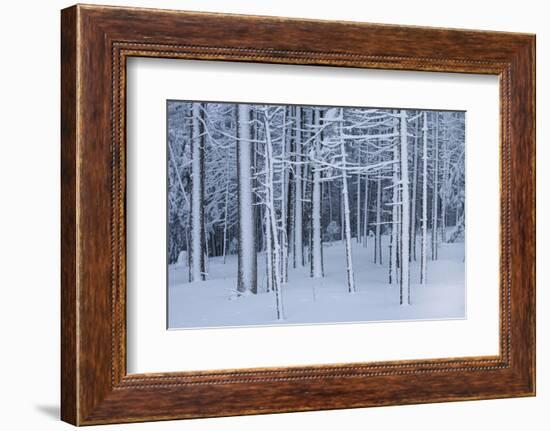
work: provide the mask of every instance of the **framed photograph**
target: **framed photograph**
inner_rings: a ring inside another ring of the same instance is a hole
[[[535,35],[126,8],[79,5],[62,10],[62,153],[62,420],[82,425],[528,396],[535,395]]]

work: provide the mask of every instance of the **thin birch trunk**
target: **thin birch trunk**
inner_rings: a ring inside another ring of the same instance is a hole
[[[378,172],[376,202],[376,223],[375,234],[374,263],[382,264],[381,237],[381,211],[382,189],[382,172],[379,170]],[[382,160],[381,155],[379,157],[379,164]]]
[[[281,216],[280,214],[281,222],[280,234],[281,254],[280,258],[281,266],[280,270],[281,278],[281,283],[287,283],[287,273],[288,247],[286,211],[287,199],[287,186],[288,182],[286,164],[286,159],[288,151],[287,144],[288,144],[286,130],[287,126],[286,121],[286,113],[287,109],[283,109],[283,119],[281,143],[281,150],[280,171],[279,175],[280,177],[280,184],[281,196],[280,200]]]
[[[345,240],[346,258],[346,268],[348,289],[349,293],[356,293],[356,289],[355,284],[353,268],[352,249],[350,214],[347,171],[346,172],[347,162],[346,151],[344,138],[341,136],[340,141],[341,159],[343,168],[342,173],[342,178],[343,190],[342,195],[343,199]],[[344,115],[342,107],[340,110],[340,128],[344,120]]]
[[[342,194],[340,194],[340,199],[339,197],[340,203],[340,212],[339,210],[340,216],[340,239],[343,244],[345,240],[345,231],[344,212],[344,207],[342,199]]]
[[[311,255],[311,272],[313,278],[319,278],[323,277],[322,270],[322,257],[321,250],[322,246],[321,217],[321,167],[318,161],[321,156],[320,152],[321,142],[320,138],[316,138],[314,144],[314,159],[312,168],[313,174],[312,205],[312,237],[311,246],[312,250]],[[319,112],[317,109],[315,119],[315,124],[317,130],[320,126]]]
[[[409,278],[410,272],[409,268],[410,262],[409,256],[410,214],[409,175],[408,166],[408,149],[407,126],[407,118],[405,109],[400,111],[400,128],[401,152],[400,156],[401,160],[401,228],[401,249],[400,269],[401,273],[400,282],[400,305],[410,305],[410,283]]]
[[[273,253],[272,236],[272,232],[270,222],[270,216],[268,211],[264,211],[264,219],[265,231],[266,241],[265,239],[266,247],[266,292],[271,292],[273,289],[274,278],[273,263]],[[266,188],[266,202],[269,197]]]
[[[398,282],[398,242],[399,216],[398,206],[399,196],[399,189],[398,185],[399,181],[399,159],[400,155],[399,150],[399,142],[395,142],[393,145],[392,181],[392,221],[391,228],[390,253],[389,278],[389,283],[393,284]],[[398,123],[396,120],[396,130]]]
[[[302,193],[303,191],[302,178],[302,117],[301,108],[298,106],[296,109],[296,126],[297,128],[295,136],[296,137],[295,144],[296,159],[297,161],[295,169],[295,182],[294,221],[294,246],[295,250],[294,267],[296,267],[296,263],[300,266],[304,266],[303,239],[303,202]]]
[[[418,157],[419,125],[420,120],[417,118],[415,128],[414,146],[413,161],[413,171],[412,190],[411,213],[411,259],[416,260],[416,248],[417,226],[417,207],[416,209],[417,201],[417,193],[418,171]]]
[[[356,242],[359,244],[361,241],[361,174],[359,173],[358,172],[357,177],[356,210]]]
[[[223,263],[226,264],[227,237],[228,219],[228,212],[229,190],[229,156],[226,162],[226,183],[224,201],[225,199],[224,206],[224,216],[223,237]]]
[[[435,136],[433,141],[434,149],[434,154],[433,183],[434,183],[432,197],[433,198],[432,209],[432,260],[436,260],[438,258],[437,254],[438,242],[438,202],[439,186],[438,182],[439,172],[439,156],[438,152],[439,142],[439,115],[436,111],[435,116]]]
[[[448,197],[449,167],[449,155],[447,154],[448,150],[447,144],[447,140],[443,139],[443,155],[444,159],[443,164],[443,180],[441,210],[442,214],[441,219],[441,238],[443,243],[447,243],[447,210],[448,202],[447,195]]]
[[[271,238],[273,254],[273,291],[275,292],[276,306],[276,314],[277,320],[284,320],[284,315],[282,293],[281,260],[280,262],[281,249],[277,232],[277,223],[275,211],[274,184],[273,178],[274,174],[273,157],[273,147],[271,137],[270,125],[266,116],[264,122],[266,134],[266,165],[265,169],[266,173],[266,192],[267,196],[266,203],[266,212],[269,218],[269,226],[272,233]]]
[[[328,187],[327,185],[328,190],[328,194],[327,192],[328,197],[329,215],[329,224],[332,220],[333,222],[333,208],[332,193],[333,195],[332,186],[332,182],[328,182]]]
[[[427,119],[427,113],[424,111],[423,118],[423,129],[422,127],[423,135],[423,173],[422,196],[422,228],[421,261],[420,284],[427,284],[427,205],[428,201],[427,197],[428,191],[427,185],[428,181],[428,172],[427,168],[428,162],[428,140],[427,136],[428,132]]]
[[[363,225],[363,245],[365,248],[368,246],[369,226],[369,205],[368,207],[369,201],[369,174],[367,173],[365,174],[364,197],[364,202]],[[368,166],[368,145],[367,150],[366,156],[365,165]]]

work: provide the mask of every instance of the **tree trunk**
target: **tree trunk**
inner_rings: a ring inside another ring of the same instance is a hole
[[[427,113],[424,111],[423,118],[423,151],[422,155],[423,159],[423,172],[422,195],[422,228],[421,261],[420,284],[426,284],[427,276],[427,205],[428,201],[427,197],[428,169],[427,171],[428,159],[428,140],[427,136],[428,132],[427,119]]]
[[[438,252],[438,201],[439,187],[438,183],[439,171],[439,156],[438,152],[439,142],[439,115],[436,111],[435,116],[435,136],[433,141],[434,149],[434,153],[433,184],[434,182],[432,197],[433,198],[432,211],[432,260],[436,260]]]
[[[399,196],[399,161],[400,157],[399,146],[399,140],[393,146],[392,180],[392,200],[391,204],[392,216],[390,248],[389,283],[393,284],[398,282],[398,240],[399,218],[399,210],[398,206]],[[398,121],[396,120],[395,130],[398,131]]]
[[[204,147],[203,124],[203,108],[201,103],[194,103],[192,108],[193,118],[192,155],[192,172],[191,227],[192,231],[191,240],[191,262],[190,281],[193,282],[205,280],[205,243],[204,220]]]
[[[272,247],[270,247],[273,251],[273,291],[275,292],[276,306],[276,314],[277,320],[284,320],[284,314],[282,296],[282,285],[281,248],[277,232],[277,223],[275,209],[274,187],[273,147],[271,138],[270,125],[268,120],[265,116],[264,123],[266,134],[266,161],[265,172],[266,178],[265,182],[266,196],[266,212],[268,216],[269,227],[272,233],[271,238]],[[284,142],[281,144],[284,146]]]
[[[344,228],[345,230],[344,213],[344,207],[342,198],[342,194],[340,193],[339,197],[340,205],[340,212],[339,210],[340,218],[340,239],[343,244],[345,240],[345,235]]]
[[[269,292],[273,290],[274,277],[273,264],[273,255],[272,234],[270,224],[270,216],[267,210],[264,213],[265,237],[266,236],[265,242],[266,246],[266,292]]]
[[[346,256],[346,268],[348,289],[349,293],[356,293],[353,268],[352,249],[350,214],[349,195],[348,191],[347,164],[345,141],[343,137],[340,138],[341,162],[343,167],[342,172],[342,178],[343,190],[342,195],[343,199],[344,219],[345,244]],[[343,110],[341,107],[340,112],[340,121],[342,126],[343,120]],[[358,223],[356,227],[360,227]]]
[[[287,107],[283,112],[283,124],[282,129],[283,133],[281,141],[281,159],[279,164],[280,166],[280,188],[281,192],[280,201],[280,205],[281,211],[280,216],[281,220],[280,237],[281,250],[280,263],[281,283],[287,283],[287,272],[288,268],[287,264],[288,258],[287,218],[287,191],[288,179],[286,165],[286,159],[288,152],[288,142],[286,130],[287,126]]]
[[[417,217],[416,213],[417,211],[416,204],[417,206],[418,172],[418,157],[419,125],[420,121],[418,117],[416,121],[414,143],[413,166],[412,194],[411,209],[411,259],[416,260],[416,248],[417,226]]]
[[[381,212],[382,190],[382,173],[379,169],[378,174],[377,184],[376,205],[376,221],[375,236],[374,259],[374,263],[378,263],[382,266],[381,233]],[[382,159],[380,155],[378,159],[379,163],[381,163]]]
[[[303,239],[303,220],[302,216],[303,212],[302,183],[302,121],[301,108],[296,106],[296,125],[297,129],[295,135],[295,150],[296,154],[295,179],[294,223],[294,268],[296,265],[304,266]]]
[[[363,206],[364,204],[363,223],[363,245],[365,248],[368,246],[369,226],[369,205],[368,207],[369,201],[369,174],[367,173],[365,174],[364,197],[364,201]],[[367,151],[366,155],[365,166],[368,166],[369,161],[368,158],[368,145],[367,147]]]
[[[448,177],[449,173],[449,158],[448,151],[447,140],[443,139],[443,179],[441,198],[442,198],[441,207],[441,238],[443,243],[447,242],[447,235],[446,231],[447,227],[447,214],[448,198],[447,200],[448,193],[449,181]]]
[[[409,268],[409,258],[410,212],[409,178],[408,165],[408,149],[407,126],[407,118],[405,110],[401,110],[400,115],[401,163],[401,209],[401,249],[400,269],[401,273],[400,282],[400,305],[410,305],[410,284],[409,277],[410,273]]]
[[[361,174],[359,173],[357,174],[356,201],[356,242],[359,244],[361,241]]]
[[[322,246],[321,217],[321,166],[317,161],[320,157],[321,139],[316,137],[314,144],[314,159],[312,169],[313,173],[312,196],[312,215],[311,268],[311,273],[313,278],[323,278],[322,267],[322,255],[321,250]],[[320,113],[318,109],[316,109],[315,123],[316,128],[320,127]]]
[[[252,155],[253,145],[251,141],[250,130],[250,109],[248,104],[238,104],[238,129],[237,152],[238,196],[238,231],[239,235],[238,254],[238,284],[237,288],[239,292],[257,293],[257,265],[256,242],[253,197]]]
[[[228,215],[229,190],[229,156],[226,162],[226,183],[224,201],[225,199],[224,206],[224,215],[223,236],[223,263],[226,264],[227,242]]]

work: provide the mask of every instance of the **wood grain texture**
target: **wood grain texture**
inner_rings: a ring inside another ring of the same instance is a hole
[[[383,25],[78,5],[62,10],[62,419],[76,425],[373,406],[535,395],[535,76],[535,39],[533,35]],[[126,375],[125,159],[126,58],[137,56],[312,65],[493,74],[500,76],[501,134],[501,176],[500,355],[495,357],[442,358],[429,360],[257,369]]]
[[[62,257],[61,276],[61,312],[62,316],[61,337],[61,416],[66,422],[77,423],[77,376],[78,372],[77,357],[77,331],[76,264],[76,149],[76,66],[77,61],[76,40],[77,29],[76,24],[76,8],[71,8],[62,14],[61,33],[61,187],[61,253]]]

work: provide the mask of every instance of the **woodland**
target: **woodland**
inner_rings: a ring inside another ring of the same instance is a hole
[[[170,328],[301,323],[324,323],[383,320],[463,318],[465,310],[464,258],[465,226],[465,112],[406,109],[167,101],[168,314]]]

